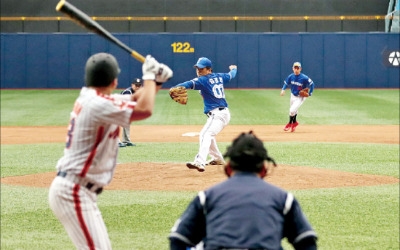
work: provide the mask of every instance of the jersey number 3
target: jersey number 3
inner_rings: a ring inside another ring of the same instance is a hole
[[[70,121],[70,123],[68,127],[68,131],[66,141],[66,148],[69,148],[71,144],[73,133],[75,125],[75,118],[72,118]]]

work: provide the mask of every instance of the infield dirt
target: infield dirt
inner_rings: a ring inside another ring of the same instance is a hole
[[[300,125],[294,133],[284,132],[282,126],[268,125],[228,125],[217,137],[217,142],[230,142],[242,132],[253,131],[262,141],[277,142],[283,141],[314,142],[334,142],[367,143],[399,144],[399,125],[379,125],[375,126],[353,125],[332,125],[328,126],[306,125]],[[201,173],[194,170],[187,169],[184,163],[164,163],[141,162],[137,163],[130,163],[118,164],[115,175],[110,185],[104,189],[109,190],[169,190],[173,191],[188,190],[198,191],[209,187],[227,178],[223,172],[223,166],[207,166],[205,172]],[[399,183],[399,179],[394,177],[362,174],[320,169],[310,166],[294,166],[282,165],[278,163],[278,167],[273,169],[271,173],[265,180],[280,187],[291,190],[300,189],[345,187],[354,186],[369,186]],[[65,141],[66,127],[1,127],[1,144],[59,143]],[[182,134],[201,131],[202,126],[159,126],[140,125],[131,127],[132,139],[135,143],[148,142],[198,142],[198,136],[182,136]],[[17,176],[2,178],[1,183],[14,185],[44,187],[48,187],[55,176],[55,172],[21,176]],[[135,150],[135,147],[126,147],[119,150]],[[182,159],[183,162],[193,159]],[[198,152],[192,152],[194,156]]]

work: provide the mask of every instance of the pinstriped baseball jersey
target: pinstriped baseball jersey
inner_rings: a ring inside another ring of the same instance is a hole
[[[106,96],[93,89],[84,87],[81,91],[79,96],[75,102],[73,110],[70,115],[70,121],[66,141],[66,146],[64,150],[64,156],[57,162],[57,170],[75,174],[77,176],[84,177],[91,180],[96,184],[100,186],[105,186],[111,181],[114,171],[118,150],[118,146],[119,126],[130,126],[130,117],[135,106],[135,102],[128,102],[125,100],[130,100],[130,96],[116,95]]]
[[[131,96],[117,94],[111,95],[105,95],[92,88],[83,87],[70,114],[70,123],[68,129],[64,154],[59,160],[56,167],[58,172],[49,189],[49,205],[56,216],[62,223],[77,249],[111,249],[111,244],[106,227],[97,204],[97,194],[101,193],[103,187],[111,182],[115,169],[118,149],[119,126],[128,126],[136,103],[129,101]]]

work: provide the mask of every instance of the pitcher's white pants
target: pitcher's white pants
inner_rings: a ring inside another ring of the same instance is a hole
[[[229,124],[230,120],[230,112],[228,108],[222,109],[224,110],[219,110],[219,108],[209,111],[208,118],[206,123],[203,127],[199,135],[199,151],[194,160],[197,163],[206,164],[208,154],[212,159],[219,160],[223,160],[223,157],[217,145],[216,138],[217,134],[222,131],[225,126]]]

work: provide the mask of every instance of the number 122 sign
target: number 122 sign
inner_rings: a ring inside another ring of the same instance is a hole
[[[194,53],[194,48],[192,47],[191,46],[189,42],[175,42],[171,44],[171,46],[173,49],[173,53]]]

